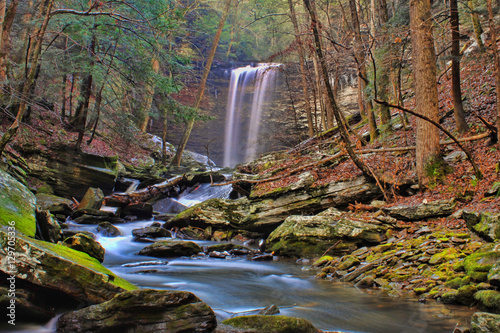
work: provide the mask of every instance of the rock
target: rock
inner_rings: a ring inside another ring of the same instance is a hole
[[[202,252],[201,248],[197,244],[193,242],[187,241],[188,242],[182,241],[164,240],[166,241],[158,241],[142,249],[138,254],[142,255],[165,258],[163,257],[169,257],[190,256]]]
[[[49,211],[40,211],[36,210],[37,232],[37,238],[49,242],[56,243],[61,240],[62,236],[61,228],[59,224],[51,215]]]
[[[169,222],[171,226],[184,227],[188,225],[204,229],[211,225],[213,231],[222,230],[242,230],[255,233],[256,238],[266,236],[284,221],[289,215],[301,214],[305,211],[312,213],[318,213],[332,206],[347,206],[351,201],[366,202],[380,194],[378,187],[361,177],[354,180],[334,183],[318,187],[303,187],[292,190],[288,189],[277,190],[271,193],[236,200],[216,199],[207,200],[190,208],[179,214]]]
[[[280,313],[280,311],[278,307],[275,305],[273,304],[263,309],[258,312],[259,315],[274,315]]]
[[[267,243],[270,251],[274,251],[278,254],[288,256],[301,257],[320,256],[333,245],[337,244],[334,249],[330,249],[329,254],[334,253],[341,253],[359,246],[363,244],[375,244],[385,240],[385,233],[388,228],[377,223],[369,223],[356,220],[350,217],[350,213],[346,213],[336,218],[329,216],[290,216],[274,231],[268,236]]]
[[[64,198],[49,194],[37,193],[36,196],[36,203],[37,207],[41,210],[46,210],[50,211],[53,215],[59,214],[63,215],[68,216],[72,215],[73,211],[71,207],[73,205],[73,201]]]
[[[471,324],[471,333],[500,333],[500,314],[495,314],[483,312],[477,312],[472,315]]]
[[[98,224],[102,222],[108,222],[114,224],[118,224],[125,223],[125,220],[121,218],[112,216],[112,214],[103,212],[107,214],[97,215],[91,215],[85,214],[74,219],[75,222],[79,224]]]
[[[143,227],[145,228],[141,228],[132,230],[132,235],[136,238],[150,238],[167,237],[171,237],[171,232],[161,227]]]
[[[97,232],[106,237],[117,237],[122,235],[121,231],[116,227],[109,222],[105,221],[98,224],[97,228]]]
[[[500,195],[500,182],[494,182],[490,189],[487,192],[486,190],[485,196],[495,197],[499,197]]]
[[[73,249],[87,254],[102,263],[104,260],[105,249],[98,242],[92,238],[84,234],[79,233],[75,235],[65,239],[63,242],[63,244]]]
[[[77,234],[83,234],[95,240],[98,238],[92,233],[88,231],[81,230],[77,230],[71,229],[73,230],[63,229],[62,232],[62,239],[65,239],[73,236]]]
[[[83,198],[79,204],[77,208],[80,209],[93,209],[98,210],[101,208],[103,200],[104,200],[104,195],[101,189],[99,188],[95,188],[89,187]]]
[[[487,277],[490,284],[497,287],[500,287],[500,260],[497,260],[496,262],[490,270]]]
[[[125,207],[121,210],[120,215],[121,217],[130,216],[135,216],[140,219],[148,219],[152,217],[153,215],[153,207],[151,204],[145,203],[136,203],[134,204],[130,204]]]
[[[52,155],[41,151],[27,151],[23,152],[30,168],[30,176],[42,180],[52,187],[56,195],[69,198],[74,197],[78,200],[81,200],[89,187],[98,187],[106,194],[111,193],[115,184],[117,157],[108,157],[77,152],[72,147],[66,146],[62,146],[58,148],[52,148]]]
[[[211,252],[214,251],[222,252],[226,251],[232,254],[238,255],[247,254],[251,253],[256,251],[244,246],[231,243],[223,243],[221,244],[217,244],[208,246],[207,251]]]
[[[18,322],[36,322],[45,323],[57,314],[50,308],[39,306],[29,301],[31,299],[36,299],[37,296],[40,297],[40,295],[35,295],[31,292],[21,289],[16,286],[15,295],[16,302],[15,303],[15,317]],[[2,310],[1,312],[5,317],[11,311],[7,309],[11,304],[9,294],[10,290],[8,288],[0,287],[0,306]],[[6,320],[11,320],[8,316]]]
[[[2,225],[14,228],[27,236],[34,237],[36,232],[35,209],[36,198],[29,190],[28,188],[4,171],[0,169],[0,226]]]
[[[467,156],[465,152],[461,150],[457,150],[459,151],[455,151],[444,157],[444,161],[449,164],[464,161],[467,159]]]
[[[16,249],[15,253],[17,270],[16,275],[17,285],[33,291],[39,296],[33,299],[36,305],[47,308],[76,307],[83,301],[91,304],[103,302],[124,291],[138,288],[119,277],[103,266],[95,259],[86,254],[61,245],[35,240],[18,233],[16,237]],[[10,276],[11,269],[6,258],[5,248],[1,247],[0,252],[0,272]],[[8,240],[8,233],[0,229],[0,244],[6,244]]]
[[[475,300],[479,302],[479,304],[491,311],[494,312],[499,313],[500,311],[500,291],[494,290],[481,290],[474,294],[474,296]]]
[[[488,273],[493,267],[500,259],[500,252],[492,251],[490,252],[485,249],[476,252],[468,256],[464,261],[464,267],[467,273],[474,281],[479,282],[486,282],[488,279]]]
[[[185,174],[184,176],[186,181],[186,185],[189,186],[193,186],[200,183],[212,183],[212,181],[215,183],[222,182],[226,180],[225,176],[217,172],[211,172],[207,171],[205,172],[199,172],[193,173],[193,172]]]
[[[57,332],[65,333],[82,332],[167,332],[171,333],[192,332],[212,332],[217,325],[215,316],[211,308],[190,292],[143,289],[121,293],[109,301],[88,307],[81,310],[67,313],[61,316],[57,324]]]
[[[153,204],[153,210],[160,213],[172,213],[177,214],[189,208],[189,207],[181,203],[174,199],[170,198],[167,197]]]
[[[368,275],[360,279],[355,285],[356,287],[361,288],[370,288],[374,286],[375,284],[374,276]]]
[[[223,324],[231,326],[243,330],[240,332],[246,332],[286,333],[318,333],[318,330],[307,320],[300,318],[296,318],[279,315],[276,316],[252,315],[250,316],[241,316],[228,319],[223,321]]]
[[[382,209],[385,213],[397,219],[409,221],[414,221],[421,220],[429,218],[451,215],[456,207],[456,203],[455,199],[449,199],[445,200],[442,200],[419,204],[414,206],[410,206],[404,205],[385,208]]]
[[[477,234],[484,239],[491,242],[492,241],[500,240],[500,213],[476,212],[468,210],[464,210],[463,217],[469,229]]]

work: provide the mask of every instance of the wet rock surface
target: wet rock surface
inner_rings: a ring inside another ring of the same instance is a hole
[[[155,257],[162,257],[160,258],[169,257],[190,256],[201,252],[200,246],[193,242],[188,241],[166,240],[164,241],[159,241],[147,246],[137,253],[140,255],[143,255]]]
[[[270,316],[262,315],[253,315],[249,316],[241,316],[225,320],[223,324],[242,330],[239,332],[252,333],[259,333],[263,332],[274,333],[318,333],[319,331],[308,321],[304,319],[290,317],[279,315]]]
[[[107,302],[85,308],[81,310],[67,313],[60,317],[57,326],[57,332],[123,332],[127,331],[140,332],[212,332],[217,325],[215,316],[211,308],[192,293],[180,291],[165,291],[145,289],[121,293]]]

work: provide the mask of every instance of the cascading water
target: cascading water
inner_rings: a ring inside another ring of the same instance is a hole
[[[271,96],[270,91],[276,78],[277,68],[281,65],[277,64],[260,64],[256,67],[249,66],[237,68],[232,70],[231,75],[226,114],[225,134],[224,145],[224,158],[223,165],[231,167],[238,163],[250,160],[255,157],[259,150],[258,142],[261,117],[266,103]],[[251,95],[251,102],[250,110],[245,106],[249,101]]]

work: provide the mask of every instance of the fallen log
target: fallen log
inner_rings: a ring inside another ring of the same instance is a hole
[[[109,196],[105,198],[104,202],[106,206],[119,207],[127,206],[132,203],[145,202],[151,199],[156,198],[160,198],[168,196],[168,192],[169,192],[176,186],[181,184],[185,180],[185,176],[180,176],[171,180],[161,183],[149,186],[145,188],[140,190],[127,193],[116,193]]]

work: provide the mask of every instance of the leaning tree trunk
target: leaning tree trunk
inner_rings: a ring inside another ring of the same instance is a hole
[[[410,0],[410,19],[412,50],[413,69],[415,86],[415,96],[417,112],[434,121],[438,121],[439,116],[438,111],[438,99],[436,75],[436,59],[432,29],[432,22],[430,8],[430,0]],[[440,158],[440,150],[438,129],[427,121],[417,118],[416,159],[417,175],[421,189],[428,184],[429,180],[426,171],[426,166],[430,163]]]
[[[297,19],[294,7],[292,0],[288,0],[289,7],[290,11],[290,15],[294,28],[295,37],[296,39],[299,57],[299,62],[301,74],[301,83],[303,94],[304,102],[306,113],[309,133],[309,137],[314,137],[314,127],[312,115],[312,111],[310,103],[310,97],[308,88],[307,77],[307,71],[305,65],[305,57],[304,46],[303,46]]]
[[[465,132],[469,129],[465,118],[465,114],[463,109],[461,88],[460,69],[460,44],[459,21],[459,17],[457,0],[450,0],[450,20],[452,40],[452,47],[451,51],[452,57],[452,89],[454,112],[456,127],[459,132]]]
[[[8,52],[10,45],[10,36],[14,20],[19,2],[19,0],[12,0],[9,6],[7,7],[7,0],[1,0],[0,3],[0,83],[4,83],[7,78],[7,64]]]
[[[304,0],[304,3],[311,17],[311,25],[314,37],[316,53],[320,62],[325,86],[327,91],[328,97],[340,131],[341,136],[345,144],[348,154],[357,167],[362,171],[363,175],[369,179],[374,179],[375,177],[368,167],[361,161],[355,153],[345,124],[342,119],[337,103],[333,94],[333,90],[330,83],[328,70],[325,58],[324,58],[318,31],[318,22],[314,11],[312,7],[311,0]]]
[[[355,56],[358,68],[358,102],[360,110],[360,113],[368,118],[370,135],[370,139],[373,140],[378,137],[378,132],[375,117],[371,103],[365,101],[365,95],[364,91],[367,85],[367,75],[363,45],[363,40],[362,40],[356,4],[354,0],[349,0],[352,22],[352,27],[355,37]]]
[[[494,22],[494,16],[492,4],[491,0],[487,0],[487,4],[489,16],[489,22],[491,38],[491,46],[493,53],[494,58],[495,76],[495,82],[497,99],[496,103],[497,115],[497,139],[500,144],[500,100],[499,102],[500,96],[500,68],[498,50],[497,45],[497,41],[496,26]]]
[[[149,77],[145,86],[145,94],[143,98],[143,101],[140,107],[140,112],[143,119],[140,128],[141,131],[145,133],[147,132],[147,127],[149,123],[150,117],[150,111],[152,104],[154,95],[155,87],[155,82],[153,82],[154,78],[153,77]],[[158,59],[154,56],[151,61],[151,65],[154,73],[158,74],[160,66]]]
[[[209,73],[222,32],[226,19],[228,15],[231,3],[231,0],[226,0],[224,10],[220,19],[218,29],[214,38],[208,59],[207,60],[199,87],[197,93],[194,108],[197,109],[201,103]],[[176,154],[171,162],[171,165],[181,166],[180,165],[183,153],[194,125],[195,119],[189,120],[180,143],[176,152]]]
[[[15,120],[4,134],[0,140],[0,155],[2,154],[6,146],[15,135],[19,127],[27,107],[28,98],[31,87],[34,80],[41,52],[43,39],[50,19],[50,14],[53,4],[53,0],[44,0],[40,7],[39,11],[40,15],[43,19],[43,21],[39,29],[36,30],[34,36],[35,36],[34,49],[31,59],[31,65],[28,74],[23,84],[18,112]]]

